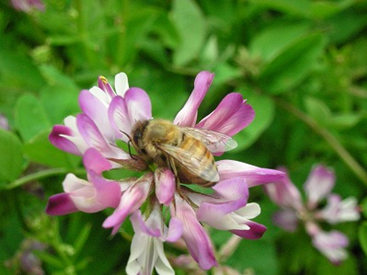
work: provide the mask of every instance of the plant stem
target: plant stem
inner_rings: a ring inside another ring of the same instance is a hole
[[[57,175],[64,174],[71,172],[75,173],[76,174],[82,175],[86,173],[84,169],[79,169],[72,171],[69,170],[71,169],[63,168],[52,168],[50,169],[44,170],[34,173],[27,175],[16,180],[5,186],[4,187],[5,190],[9,190],[23,185],[27,183],[35,180],[39,180],[39,179]]]
[[[275,101],[286,110],[293,114],[304,122],[318,134],[325,139],[345,163],[364,184],[367,185],[367,173],[363,168],[353,157],[338,140],[336,137],[325,128],[321,126],[312,118],[293,106],[283,101],[277,100]]]

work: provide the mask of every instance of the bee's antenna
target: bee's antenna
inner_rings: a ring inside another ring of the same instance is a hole
[[[128,137],[129,140],[128,143],[127,142],[129,154],[132,159],[137,161],[138,159],[132,155],[131,151],[131,147],[130,145],[132,141],[131,137],[125,132],[123,131],[119,131],[124,134]]]

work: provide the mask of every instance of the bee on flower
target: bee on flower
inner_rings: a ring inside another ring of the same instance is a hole
[[[240,237],[254,239],[260,238],[266,230],[265,226],[252,221],[260,212],[260,206],[256,203],[248,203],[249,188],[271,182],[280,181],[284,175],[283,171],[261,168],[237,161],[229,160],[215,161],[215,156],[220,155],[236,146],[233,136],[251,123],[255,114],[253,109],[239,93],[231,93],[224,97],[216,109],[197,123],[198,109],[212,82],[214,75],[204,70],[196,76],[193,91],[188,100],[172,122],[153,117],[150,99],[146,92],[139,88],[129,88],[127,77],[123,72],[115,76],[115,91],[104,77],[99,77],[98,86],[81,92],[79,98],[79,103],[83,113],[65,118],[64,125],[55,125],[50,135],[50,142],[58,148],[67,152],[82,156],[88,180],[80,179],[72,174],[67,175],[63,183],[64,193],[51,196],[46,211],[52,215],[62,215],[78,211],[93,213],[110,207],[115,210],[103,223],[103,228],[112,228],[112,234],[116,234],[129,215],[135,232],[131,247],[131,254],[125,271],[129,274],[151,274],[154,268],[159,274],[175,274],[163,251],[163,243],[184,240],[188,250],[201,269],[206,270],[217,265],[211,240],[202,224],[206,224],[219,230],[227,230]],[[105,179],[101,173],[111,169],[126,169],[143,172],[142,177],[122,179],[117,181]],[[211,189],[211,192],[199,193],[186,186],[194,184]],[[120,141],[126,142],[128,148],[126,151],[116,144]],[[168,215],[162,211],[170,211]]]

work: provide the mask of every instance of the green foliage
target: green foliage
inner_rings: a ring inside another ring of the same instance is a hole
[[[241,93],[257,114],[254,121],[234,137],[240,146],[222,157],[269,168],[285,165],[291,173],[293,181],[300,187],[313,164],[322,163],[334,168],[337,178],[335,190],[343,197],[354,196],[360,201],[363,219],[367,218],[366,188],[367,182],[367,37],[367,5],[365,1],[347,0],[330,1],[286,0],[212,1],[208,0],[132,1],[43,0],[46,8],[44,12],[33,10],[28,13],[15,11],[8,0],[0,2],[0,115],[7,119],[9,127],[0,130],[0,250],[0,274],[16,274],[27,273],[20,259],[28,252],[40,259],[38,265],[48,274],[124,274],[133,230],[128,221],[124,223],[123,231],[112,239],[101,225],[109,211],[93,214],[78,213],[58,218],[46,216],[44,212],[48,196],[62,192],[62,181],[67,173],[74,173],[81,177],[85,176],[80,157],[65,153],[50,145],[48,137],[53,125],[62,123],[66,116],[79,114],[78,96],[81,89],[88,89],[97,84],[97,77],[102,74],[113,84],[114,74],[123,71],[128,74],[130,86],[143,87],[151,98],[154,117],[172,120],[190,95],[195,75],[202,70],[215,72],[214,81],[199,111],[199,119],[209,114],[226,94],[233,91]],[[258,201],[262,208],[259,220],[269,228],[262,240],[242,242],[220,265],[227,265],[241,272],[260,274],[365,274],[367,270],[364,258],[367,253],[367,225],[363,220],[356,235],[356,226],[341,224],[336,228],[348,236],[350,258],[340,266],[331,265],[313,246],[302,229],[288,235],[270,223],[275,208],[260,188],[252,188],[250,201]],[[230,233],[212,230],[211,235],[218,252],[228,240]],[[107,178],[116,179],[139,174],[115,170],[104,173]],[[170,258],[179,255],[182,251],[167,244]],[[39,249],[30,248],[35,243],[41,245]],[[187,271],[177,267],[178,275]]]
[[[206,34],[206,25],[205,19],[198,5],[194,1],[190,0],[177,0],[173,2],[172,13],[172,19],[175,23],[180,39],[174,54],[173,57],[173,63],[178,66],[184,65],[192,60],[197,57],[204,41]]]
[[[359,239],[364,252],[366,255],[367,257],[367,223],[365,222],[360,226],[359,231]]]
[[[1,151],[0,158],[0,164],[2,169],[0,171],[0,181],[10,181],[15,180],[19,176],[23,169],[23,162],[24,162],[22,154],[22,145],[18,137],[14,134],[10,132],[0,129],[0,147]]]

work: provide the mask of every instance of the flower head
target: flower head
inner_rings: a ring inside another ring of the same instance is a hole
[[[281,181],[264,186],[268,195],[274,202],[282,208],[282,209],[274,214],[274,223],[287,231],[295,231],[300,222],[304,223],[306,231],[310,236],[315,247],[333,263],[338,264],[348,256],[344,249],[348,243],[347,237],[338,231],[324,232],[319,225],[320,222],[326,222],[332,224],[348,221],[353,221],[358,220],[360,215],[358,209],[356,199],[352,197],[342,200],[339,195],[330,193],[335,183],[335,176],[333,171],[321,165],[317,165],[312,170],[307,180],[304,185],[307,201],[304,203],[298,190],[288,177],[284,177]],[[320,202],[326,198],[328,202],[324,208],[319,207]]]
[[[129,215],[136,234],[133,239],[132,251],[127,268],[127,274],[150,274],[154,268],[160,274],[172,274],[172,269],[163,253],[163,242],[174,242],[182,238],[195,261],[205,270],[217,265],[210,237],[201,223],[205,223],[219,230],[227,230],[241,237],[253,239],[260,238],[266,230],[264,226],[251,220],[261,213],[257,203],[248,203],[249,188],[258,185],[281,180],[284,174],[282,171],[261,168],[237,161],[225,160],[215,162],[214,155],[222,154],[236,145],[231,137],[250,124],[254,117],[254,111],[241,94],[235,93],[228,94],[213,112],[197,123],[198,109],[211,84],[214,75],[204,71],[197,75],[191,96],[172,122],[152,119],[152,110],[150,100],[146,92],[139,88],[129,88],[126,75],[122,73],[115,77],[115,91],[103,76],[99,78],[98,87],[82,91],[79,97],[79,103],[83,112],[75,117],[65,118],[65,125],[55,125],[50,136],[51,143],[62,150],[82,156],[88,172],[88,181],[79,182],[74,189],[64,187],[65,193],[51,197],[47,211],[51,214],[66,214],[74,211],[95,212],[110,206],[116,210],[104,221],[103,227],[112,229],[113,234],[117,233],[121,225]],[[127,169],[144,172],[141,177],[113,181],[102,178],[101,172],[112,168]],[[197,184],[207,188],[208,192],[200,193],[182,184]],[[99,199],[104,192],[108,197],[109,204]],[[117,142],[124,141],[129,149],[125,151]],[[94,166],[90,159],[92,152],[96,157]],[[91,204],[84,208],[81,202],[87,201]],[[105,181],[102,192],[100,181]],[[97,165],[96,171],[91,168]]]

